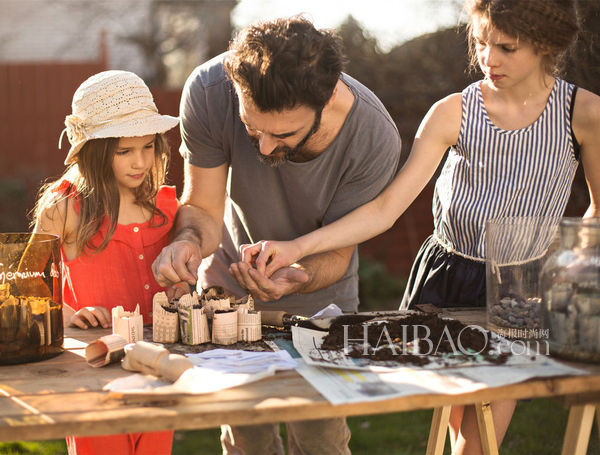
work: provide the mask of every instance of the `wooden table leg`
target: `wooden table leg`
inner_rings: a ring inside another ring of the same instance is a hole
[[[568,421],[562,448],[562,455],[585,455],[587,451],[594,415],[596,408],[596,404],[584,404],[582,405],[574,405],[570,407]]]
[[[439,408],[435,408],[434,411],[427,446],[426,455],[442,455],[444,450],[446,436],[448,429],[451,406],[444,406]]]
[[[596,421],[599,439],[600,439],[600,403],[596,403]]]
[[[489,402],[481,402],[475,404],[479,432],[482,448],[484,455],[498,455],[498,446],[495,431],[491,407]]]

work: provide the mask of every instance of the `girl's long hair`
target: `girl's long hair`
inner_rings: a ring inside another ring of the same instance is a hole
[[[530,43],[537,52],[544,52],[543,62],[545,73],[554,74],[561,58],[576,39],[579,29],[578,19],[574,0],[465,0],[465,10],[470,20],[467,29],[471,69],[478,69],[478,64],[472,32],[473,16],[478,15],[489,20],[489,25],[514,38]]]
[[[75,235],[61,239],[63,243],[75,242],[78,255],[84,252],[98,253],[105,249],[117,228],[120,203],[120,197],[112,168],[113,159],[119,138],[91,139],[79,151],[76,162],[68,167],[59,179],[45,184],[40,189],[38,199],[32,213],[32,227],[38,221],[47,207],[54,206],[56,210],[49,210],[45,216],[56,216],[60,202],[70,197],[77,197],[80,221]],[[152,212],[152,216],[158,215],[161,220],[158,225],[166,223],[167,219],[163,212],[156,207],[156,196],[160,187],[165,182],[170,151],[164,134],[155,134],[155,154],[154,165],[142,184],[134,190],[136,203]],[[93,244],[92,239],[104,221],[106,216],[108,220],[107,232],[100,244]],[[66,211],[61,218],[66,222],[67,217]],[[68,186],[59,188],[66,181]]]

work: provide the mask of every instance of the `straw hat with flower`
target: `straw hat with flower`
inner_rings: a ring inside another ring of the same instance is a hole
[[[66,127],[62,132],[59,142],[59,148],[65,131],[71,146],[65,161],[66,166],[76,161],[76,155],[84,144],[91,139],[118,137],[136,137],[165,132],[178,125],[178,118],[159,114],[150,91],[142,79],[133,73],[126,71],[112,70],[95,74],[83,82],[75,92],[72,103],[72,114],[67,116],[65,120]]]

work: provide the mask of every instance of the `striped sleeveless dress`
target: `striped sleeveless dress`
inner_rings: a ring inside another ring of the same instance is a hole
[[[450,149],[442,170],[436,182],[433,200],[434,232],[425,242],[418,253],[413,265],[401,307],[405,309],[419,303],[431,303],[440,307],[473,306],[485,306],[485,224],[487,220],[502,217],[533,216],[562,216],[569,198],[571,187],[578,164],[578,147],[573,135],[571,125],[572,108],[576,87],[560,79],[556,79],[544,110],[535,122],[524,128],[516,130],[503,130],[494,125],[487,114],[481,90],[481,81],[473,83],[462,91],[462,120],[457,144]]]

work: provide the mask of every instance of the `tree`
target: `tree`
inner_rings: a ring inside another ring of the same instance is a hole
[[[119,36],[122,40],[137,45],[149,67],[153,69],[152,76],[146,78],[147,84],[162,86],[181,86],[194,67],[206,60],[226,50],[232,33],[230,14],[238,0],[152,0],[149,4],[147,25],[140,30]]]
[[[562,70],[562,74],[564,78],[574,83],[595,93],[600,94],[600,1],[581,0],[577,0],[577,8],[580,21],[580,32],[577,41],[567,54],[564,63]]]

